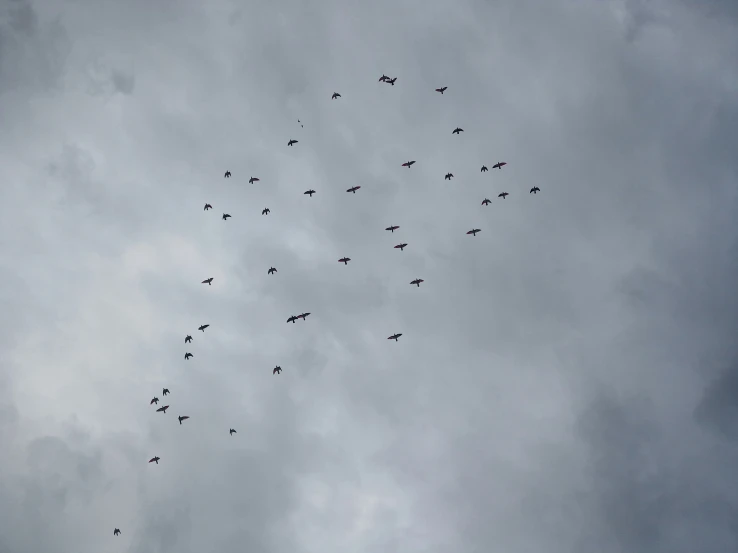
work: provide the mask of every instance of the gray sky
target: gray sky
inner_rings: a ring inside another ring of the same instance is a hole
[[[0,351],[0,553],[92,552],[415,553],[724,553],[738,548],[738,401],[736,201],[738,102],[738,14],[732,2],[586,0],[234,2],[230,1],[0,0],[0,211],[3,322]],[[155,395],[171,408],[164,416],[148,403]],[[285,324],[288,315],[312,311],[306,322]],[[376,82],[382,73],[399,77],[395,87]],[[502,171],[479,172],[499,160],[509,162]]]

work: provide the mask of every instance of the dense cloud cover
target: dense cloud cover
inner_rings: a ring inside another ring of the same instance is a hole
[[[248,552],[723,553],[738,549],[738,408],[736,199],[738,106],[738,14],[733,1],[532,0],[245,2],[228,1],[0,0],[0,208],[3,326],[0,336],[0,553]],[[148,404],[155,395],[172,407],[164,415]],[[311,311],[308,320],[286,325],[288,315]],[[394,87],[376,81],[382,73],[399,77]],[[479,172],[499,161],[509,162],[502,171]]]

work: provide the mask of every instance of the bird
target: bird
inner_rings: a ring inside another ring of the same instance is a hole
[[[290,139],[288,143],[288,146],[292,146],[293,144],[298,143],[298,141],[293,139]]]
[[[311,198],[313,194],[316,193],[315,190],[311,189],[304,192],[305,195],[309,195]]]
[[[305,321],[307,317],[308,316],[312,313],[308,312],[306,312],[296,316],[298,317],[296,318],[301,318]]]
[[[224,178],[230,178],[231,176],[231,172],[227,170],[224,175]]]
[[[251,184],[255,182],[261,181],[260,180],[260,179],[256,177],[250,177],[249,182]]]
[[[184,356],[185,361],[186,360],[189,360],[192,356],[193,358],[193,354],[189,352],[186,352]]]
[[[397,77],[393,78],[388,78],[385,82],[394,86],[395,82],[397,79]]]
[[[269,271],[268,269],[268,274],[272,274],[277,272],[277,269],[273,267],[270,267]]]
[[[481,232],[481,229],[473,229],[469,231],[465,234],[476,236],[476,233]]]
[[[341,97],[341,94],[334,92],[332,95],[332,99],[336,99]]]
[[[361,188],[361,186],[357,186],[359,185],[355,186],[354,186],[346,190],[346,192],[351,192],[355,194],[357,190]]]
[[[186,420],[190,418],[189,416],[178,416],[179,424],[181,425],[183,420]]]
[[[204,207],[205,212],[206,211],[210,209],[212,209],[212,205],[208,203],[206,203]]]
[[[268,208],[264,208],[262,211],[262,215],[265,215],[270,213],[270,209]]]
[[[232,437],[233,434],[237,433],[235,429],[231,428],[229,429],[229,433]]]
[[[394,247],[395,249],[399,249],[402,251],[404,251],[404,247],[408,246],[407,245],[407,243],[402,243],[395,246]]]
[[[280,374],[282,372],[282,368],[279,366],[275,366],[275,368],[273,370],[273,374]]]
[[[487,167],[483,165],[480,171],[481,172],[487,172],[488,170],[488,168]]]
[[[198,327],[198,329],[204,333],[205,329],[209,327],[211,325],[207,324],[204,324]]]
[[[398,341],[398,338],[403,335],[400,333],[398,333],[393,335],[387,338],[390,340],[393,339],[396,341]]]
[[[191,343],[193,339],[191,335],[186,335],[185,342],[186,343]]]
[[[434,89],[438,92],[442,94],[444,93],[444,92],[448,87],[445,86],[440,88]]]
[[[498,194],[498,197],[502,197],[504,200],[508,194],[509,196],[509,193],[505,192],[501,192],[503,193]]]
[[[409,161],[407,162],[402,164],[403,167],[407,167],[410,168],[414,163],[415,165],[416,161]]]
[[[159,400],[157,397],[155,397],[150,401],[150,405],[153,404],[158,404]]]
[[[482,205],[489,205],[491,202],[491,200],[485,198],[482,202]]]
[[[162,393],[164,396],[168,395],[170,392],[168,388],[163,388]]]
[[[380,77],[378,81],[381,82],[385,82],[390,79],[389,78],[389,77],[383,74],[382,77]]]
[[[529,193],[537,194],[540,190],[541,189],[536,186],[534,186],[530,191]]]
[[[205,279],[206,280],[202,281],[202,284],[206,284],[211,285],[211,284],[214,279],[214,277],[209,277],[211,278]]]
[[[297,122],[301,124],[301,127],[305,128],[304,127],[304,126],[298,118]]]
[[[445,180],[451,180],[451,179],[454,175],[451,173],[447,173],[445,176]]]
[[[115,536],[117,536],[121,534],[121,533],[120,529],[116,528],[115,527],[113,534]]]
[[[294,324],[297,321],[295,320],[299,317],[292,315],[294,316],[290,316],[287,321],[288,323],[291,322]]]
[[[501,169],[503,166],[507,164],[507,162],[499,162],[494,165],[493,164],[493,168]]]
[[[452,134],[460,134],[460,132],[465,132],[459,126],[452,131]]]
[[[339,258],[338,262],[343,262],[346,266],[348,262],[348,261],[352,260],[351,259],[347,257],[344,257],[340,259]]]
[[[161,412],[166,413],[166,410],[170,407],[167,405],[161,407],[156,410],[157,412]]]
[[[158,461],[160,460],[160,457],[156,456],[149,460],[149,463],[154,462],[158,465]]]
[[[225,213],[222,216],[222,220],[226,221],[227,219],[233,217],[229,214]]]
[[[421,285],[419,284],[425,281],[422,279],[416,279],[410,282],[411,285],[417,285],[418,288]]]
[[[384,230],[391,231],[393,234],[394,230],[396,230],[400,228],[400,227],[396,225],[395,225],[388,227]]]

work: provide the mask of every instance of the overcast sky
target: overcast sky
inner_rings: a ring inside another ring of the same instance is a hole
[[[139,553],[216,551],[223,553],[724,553],[738,549],[738,322],[736,212],[738,101],[738,8],[729,0],[419,0],[238,2],[229,0],[0,0],[0,261],[3,274],[0,346],[0,553]],[[164,415],[148,402],[156,396],[171,408]],[[313,315],[292,325],[286,319],[305,310]],[[397,79],[395,87],[376,81],[384,73]],[[503,170],[479,171],[506,160]]]

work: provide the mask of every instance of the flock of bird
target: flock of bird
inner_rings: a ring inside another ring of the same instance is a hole
[[[291,315],[286,322],[295,324],[297,320],[305,321],[311,313],[306,312],[296,315]],[[394,86],[398,77],[391,78],[383,74],[378,81]],[[425,281],[419,277],[408,283],[419,287]],[[501,170],[508,162],[496,162],[491,168]],[[349,188],[345,191],[355,194],[362,187],[357,185]],[[474,227],[465,234],[475,236],[482,230]],[[177,418],[180,425],[191,417],[179,414]],[[411,160],[401,164],[402,167],[411,168],[417,161]],[[395,333],[386,339],[398,341],[403,333]],[[156,412],[166,414],[169,404],[157,408]],[[342,256],[337,262],[347,265],[351,258]],[[272,370],[273,375],[281,374],[282,370],[281,366],[277,365]],[[212,287],[214,277],[209,277],[201,282]],[[451,133],[458,136],[465,130],[457,126]],[[184,340],[185,344],[191,344],[194,338],[187,333]],[[393,232],[401,227],[398,225],[391,225],[384,230]],[[158,465],[161,458],[156,455],[148,461]],[[408,244],[403,242],[393,247],[402,251]],[[449,88],[444,86],[434,90],[442,95]],[[258,177],[251,176],[248,182],[252,184],[261,181]],[[341,98],[341,93],[334,92],[331,97],[332,101]],[[311,197],[317,192],[312,188],[303,193]],[[278,272],[275,267],[270,267],[267,272],[270,276]],[[197,329],[204,333],[210,324],[203,324]],[[150,400],[150,405],[158,405],[159,401],[158,396]],[[290,147],[298,143],[298,140],[290,139],[286,145]],[[184,359],[189,360],[195,356],[190,352],[185,352]],[[227,213],[222,213],[222,220],[226,221],[233,216]],[[528,193],[535,194],[541,190],[535,185]],[[162,397],[171,394],[168,388],[162,388]],[[206,203],[204,207],[205,212],[213,209],[211,203]],[[502,192],[497,196],[505,200],[509,192]],[[487,206],[492,202],[486,197],[482,202],[483,206]],[[450,180],[455,176],[450,172],[445,175],[445,180]],[[232,174],[228,169],[224,174],[224,178],[231,178]],[[266,206],[262,211],[262,215],[267,215],[271,212]],[[113,534],[118,537],[121,533],[120,528],[115,528]],[[233,428],[229,428],[230,437],[238,432]],[[480,172],[486,172],[490,169],[483,165]],[[298,123],[302,124],[298,118]]]

